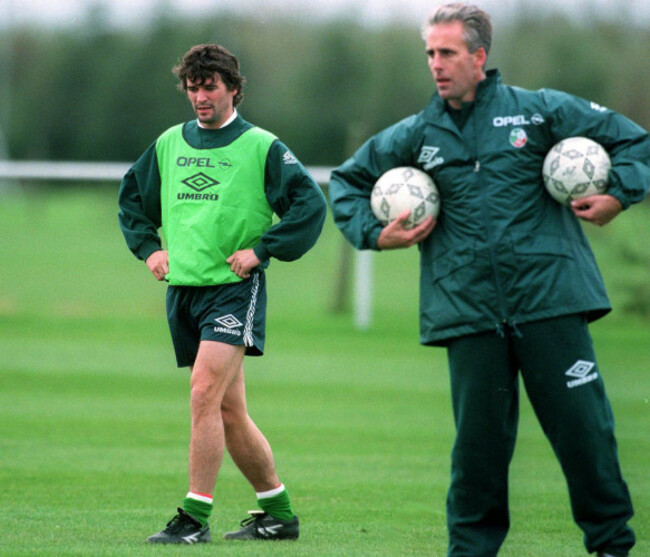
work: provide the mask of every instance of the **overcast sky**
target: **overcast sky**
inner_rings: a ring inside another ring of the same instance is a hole
[[[347,15],[356,19],[381,24],[395,19],[420,24],[432,8],[441,3],[437,0],[315,0],[302,2],[293,0],[97,0],[93,3],[104,4],[110,22],[116,24],[147,21],[162,6],[167,6],[182,14],[205,15],[214,13],[221,9],[242,13],[255,17],[261,17],[265,14],[285,13],[299,17],[327,17]],[[557,9],[578,18],[592,14],[595,9],[602,17],[623,18],[631,22],[648,24],[650,20],[650,2],[646,0],[476,0],[477,4],[492,14],[495,20],[508,16],[522,9],[522,5]],[[66,26],[82,23],[92,0],[0,0],[0,27],[6,26],[8,22],[20,23],[33,22],[42,25]]]

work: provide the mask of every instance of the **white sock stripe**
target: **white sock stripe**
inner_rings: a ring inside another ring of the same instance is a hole
[[[213,498],[208,496],[203,495],[193,492],[189,491],[186,496],[188,498],[194,499],[208,504],[212,504],[213,502]]]
[[[257,492],[256,495],[258,499],[262,499],[269,498],[273,497],[281,493],[285,490],[285,487],[282,483],[279,487],[268,491],[262,492]]]

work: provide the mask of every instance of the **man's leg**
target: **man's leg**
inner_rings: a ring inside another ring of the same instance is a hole
[[[225,435],[221,409],[223,399],[241,369],[245,350],[245,346],[235,346],[213,341],[201,341],[195,363],[192,368],[191,385],[191,432],[189,456],[189,485],[192,492],[206,494],[212,494],[225,449]]]
[[[234,462],[245,477],[257,492],[264,492],[277,488],[280,484],[276,471],[271,448],[267,440],[248,415],[245,394],[243,365],[236,375],[225,395],[222,402],[221,409],[227,449]]]
[[[517,369],[513,361],[508,338],[491,332],[454,339],[448,348],[453,408],[457,434],[452,453],[451,483],[447,499],[447,516],[449,535],[448,555],[492,557],[496,555],[509,530],[508,491],[508,470],[515,444],[518,418],[518,388]]]
[[[264,511],[253,515],[253,517],[242,522],[243,529],[225,534],[226,539],[246,540],[259,539],[297,539],[299,531],[298,519],[293,513],[288,494],[278,478],[270,445],[248,414],[245,393],[244,373],[242,367],[230,386],[224,397],[221,408],[227,448],[233,460],[243,474],[256,491],[259,505]]]
[[[177,514],[167,525],[165,529],[147,539],[150,543],[173,544],[191,544],[210,541],[210,531],[207,523],[212,507],[212,495],[225,450],[225,437],[221,411],[222,400],[241,368],[245,347],[231,345],[214,341],[201,341],[195,362],[192,368],[190,405],[191,411],[191,433],[189,453],[189,482],[190,490]]]
[[[597,363],[587,324],[582,316],[574,315],[519,326],[523,336],[514,340],[522,367],[522,375],[527,392],[539,420],[557,455],[567,480],[574,518],[585,534],[585,544],[588,551],[603,551],[616,555],[625,555],[634,544],[634,534],[627,523],[633,513],[629,492],[621,474],[614,432],[614,419]]]

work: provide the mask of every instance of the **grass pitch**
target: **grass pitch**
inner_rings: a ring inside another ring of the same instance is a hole
[[[187,371],[176,370],[164,316],[164,290],[127,251],[116,223],[115,189],[54,189],[0,194],[0,234],[3,239],[0,294],[0,555],[125,555],[349,555],[353,556],[444,555],[446,550],[445,503],[453,430],[444,350],[417,345],[417,252],[412,250],[375,255],[375,313],[370,331],[355,330],[350,316],[330,312],[342,239],[330,224],[315,250],[291,265],[274,262],[269,270],[269,303],[267,355],[246,361],[249,411],[272,443],[280,476],[289,489],[303,528],[298,542],[270,544],[224,543],[221,533],[236,528],[248,509],[255,508],[254,493],[227,458],[216,488],[211,545],[189,548],[145,546],[144,538],[164,526],[185,494],[189,424]],[[650,451],[650,375],[649,322],[612,316],[594,325],[592,331],[615,414],[622,466],[636,504],[637,555],[650,554],[650,481],[647,477]],[[579,529],[572,523],[561,472],[524,396],[520,431],[511,474],[512,528],[501,556],[584,555]]]

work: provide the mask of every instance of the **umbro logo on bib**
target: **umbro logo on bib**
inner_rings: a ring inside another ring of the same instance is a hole
[[[201,172],[200,172],[181,181],[181,183],[198,193],[186,192],[177,192],[177,200],[215,201],[219,200],[219,195],[216,193],[204,193],[207,189],[217,185],[221,182]]]
[[[182,183],[198,192],[200,192],[208,188],[219,184],[220,182],[203,173],[200,172],[182,181]]]

